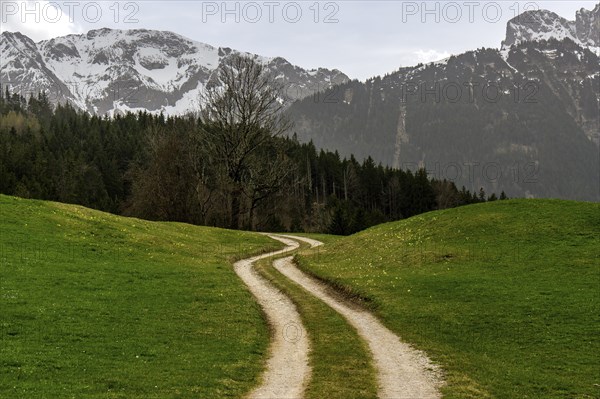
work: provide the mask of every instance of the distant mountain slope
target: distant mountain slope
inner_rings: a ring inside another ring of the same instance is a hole
[[[439,62],[401,69],[388,75],[371,79],[364,83],[352,81],[333,88],[322,94],[319,101],[308,98],[293,104],[287,111],[297,123],[295,130],[300,140],[313,140],[316,146],[340,151],[343,156],[353,154],[359,159],[370,155],[377,161],[396,167],[425,167],[436,177],[453,179],[458,185],[477,190],[482,186],[487,191],[505,191],[510,196],[549,197],[589,200],[600,200],[599,174],[600,112],[598,106],[600,95],[600,60],[593,47],[585,46],[566,37],[558,41],[547,35],[548,41],[519,41],[501,50],[482,49],[465,53]],[[596,7],[592,12],[579,12],[591,21],[600,9]],[[586,35],[577,29],[578,37],[593,37],[593,31]],[[583,26],[596,27],[596,23],[579,23]],[[539,12],[548,17],[557,14]]]
[[[241,52],[227,48],[216,48],[209,45],[191,40],[171,32],[140,29],[132,30],[114,30],[105,28],[90,31],[86,34],[64,36],[35,43],[28,37],[19,33],[3,32],[0,41],[0,81],[23,93],[47,90],[54,101],[70,101],[77,106],[90,112],[100,114],[139,109],[170,114],[180,114],[198,109],[200,92],[207,86],[215,83],[216,71],[228,57]],[[270,58],[244,53],[259,59],[286,89],[282,100],[289,103],[313,93],[347,81],[349,77],[337,70],[319,69],[309,71],[293,65],[281,57]]]

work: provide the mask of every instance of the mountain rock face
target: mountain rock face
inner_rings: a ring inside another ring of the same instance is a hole
[[[504,191],[511,197],[550,197],[600,201],[600,167],[599,154],[600,132],[600,60],[594,46],[584,46],[582,41],[592,42],[597,24],[598,5],[593,11],[579,11],[577,23],[566,23],[554,13],[538,12],[540,24],[526,36],[509,33],[525,31],[509,26],[504,49],[482,49],[466,53],[438,62],[401,69],[393,73],[364,82],[352,81],[332,88],[319,95],[318,101],[313,97],[296,102],[287,111],[296,122],[295,131],[301,141],[312,140],[316,146],[339,151],[342,156],[354,155],[358,159],[370,156],[376,161],[390,166],[413,169],[424,166],[432,176],[453,181],[458,185],[477,191],[482,186],[487,193]],[[575,35],[565,36],[570,25]],[[551,34],[545,29],[549,26],[557,27]],[[589,32],[575,26],[589,27]]]
[[[586,47],[595,47],[600,48],[600,3],[592,10],[582,9],[576,12],[576,21],[570,21],[563,18],[552,12],[544,10],[527,11],[510,20],[507,24],[506,34],[506,38],[502,45],[506,47],[528,41],[534,41],[554,39],[560,40],[568,38],[580,45]]]
[[[0,82],[8,85],[15,91],[24,94],[46,90],[53,101],[70,102],[80,108],[98,114],[140,110],[170,114],[181,114],[198,109],[201,92],[209,85],[217,83],[217,70],[228,58],[236,54],[245,54],[253,57],[264,64],[277,81],[285,86],[282,101],[289,103],[348,80],[348,76],[337,70],[319,69],[309,71],[293,65],[281,57],[269,58],[240,52],[229,48],[216,48],[206,44],[194,41],[170,32],[146,30],[114,30],[105,28],[78,35],[69,35],[35,43],[28,37],[19,33],[2,32],[0,43]]]

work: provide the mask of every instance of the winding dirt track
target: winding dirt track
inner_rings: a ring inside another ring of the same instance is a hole
[[[238,261],[234,265],[235,271],[256,298],[266,315],[273,332],[272,341],[270,347],[270,357],[267,362],[267,368],[264,373],[262,384],[249,394],[250,399],[263,399],[286,398],[294,399],[303,397],[304,390],[310,378],[310,368],[308,363],[309,343],[300,316],[291,300],[258,274],[252,267],[253,263],[261,259],[279,255],[295,250],[299,247],[299,242],[285,238],[273,237],[275,239],[287,245],[285,249]]]
[[[438,368],[428,360],[425,354],[400,341],[399,337],[389,330],[376,318],[366,310],[360,309],[335,295],[332,295],[326,286],[301,271],[294,265],[292,256],[275,260],[273,265],[281,273],[304,288],[308,292],[321,300],[346,318],[368,344],[378,373],[378,397],[384,399],[433,399],[442,398],[439,389],[442,383]],[[313,248],[323,244],[318,241],[302,237],[279,235],[268,235],[274,239],[280,241],[287,245],[286,249],[240,261],[234,265],[237,273],[247,285],[265,311],[275,333],[271,347],[271,355],[263,379],[263,384],[250,394],[249,398],[280,398],[299,399],[303,397],[304,389],[310,378],[310,368],[308,364],[309,344],[301,319],[292,302],[284,295],[256,273],[252,268],[252,263],[259,259],[289,252],[299,247],[298,240],[309,243]]]

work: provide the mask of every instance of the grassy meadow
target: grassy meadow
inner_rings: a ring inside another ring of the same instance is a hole
[[[432,212],[401,221],[380,225],[346,238],[333,240],[319,251],[297,257],[302,269],[336,286],[369,307],[404,340],[423,350],[445,370],[447,383],[443,390],[444,398],[599,398],[600,392],[600,204],[555,200],[508,200]]]
[[[116,216],[73,205],[0,196],[0,398],[214,398],[241,397],[258,383],[267,354],[269,332],[261,311],[232,269],[232,260],[282,246],[264,235],[174,223],[160,223]],[[302,251],[296,256],[302,269],[333,285],[374,312],[404,340],[425,351],[445,370],[444,398],[600,398],[600,229],[600,204],[552,200],[508,200],[427,213],[406,220],[379,225],[349,237],[312,236],[327,245]],[[263,260],[258,270],[293,299],[303,317],[312,347],[313,376],[306,397],[372,398],[376,393],[376,379],[367,348],[343,318],[285,278]]]
[[[0,196],[0,398],[213,398],[240,397],[257,383],[265,362],[269,333],[260,309],[233,270],[230,260],[281,246],[263,235],[173,223],[160,223],[120,217],[72,205]]]

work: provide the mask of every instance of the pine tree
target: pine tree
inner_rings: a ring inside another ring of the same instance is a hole
[[[478,198],[479,202],[485,202],[486,198],[485,192],[482,186],[479,191],[479,193]]]

